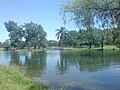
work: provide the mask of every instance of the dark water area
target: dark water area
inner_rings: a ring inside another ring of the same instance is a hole
[[[56,87],[54,88],[62,87],[66,88],[68,90],[120,90],[120,51],[73,51],[51,50],[46,50],[48,51],[40,52],[42,51],[34,52],[20,52],[4,51],[0,51],[0,64],[9,65],[14,64],[22,66],[22,69],[23,73],[37,83],[42,82],[46,84],[51,87]]]

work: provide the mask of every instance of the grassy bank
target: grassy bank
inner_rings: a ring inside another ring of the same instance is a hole
[[[81,47],[77,48],[71,47],[62,47],[64,48],[60,47],[46,47],[48,48],[40,49],[26,49],[14,50],[17,51],[23,52],[34,51],[39,51],[52,50],[82,50],[80,51],[85,50],[85,51],[88,50],[100,50],[102,48],[100,47],[94,47],[90,48],[86,47]],[[120,50],[117,46],[104,46],[104,48],[103,46],[104,50]]]
[[[0,90],[64,90],[62,89],[52,89],[48,87],[43,84],[36,84],[29,79],[24,76],[24,75],[20,73],[20,71],[19,67],[18,67],[14,65],[8,67],[3,65],[0,65]]]
[[[15,51],[23,52],[27,52],[31,51],[29,52],[36,51],[45,51],[47,49],[45,48],[41,49],[16,49],[14,50],[14,49],[10,51]]]
[[[30,80],[22,75],[20,72],[20,69],[17,67],[13,65],[8,68],[8,67],[1,65],[0,66],[0,90],[28,90],[29,88],[32,84],[31,80]]]
[[[27,52],[31,51],[29,52],[34,51],[39,51],[52,50],[100,50],[102,48],[100,47],[94,47],[90,48],[86,47],[81,47],[77,48],[71,47],[62,47],[64,48],[60,47],[46,47],[48,48],[36,49],[13,49],[10,51],[16,51],[23,52]],[[112,46],[105,46],[103,47],[105,51],[106,50],[120,50],[120,48],[116,47],[118,46],[114,46],[110,45]],[[3,51],[5,49],[1,48],[0,47],[0,51]]]
[[[0,51],[3,51],[4,49],[5,48],[0,48]]]
[[[63,50],[100,50],[101,48],[102,47],[94,48],[96,47],[89,48],[85,47],[77,48],[69,48],[65,47],[67,48],[63,48]],[[117,46],[104,46],[104,48],[103,46],[104,50],[120,50]]]

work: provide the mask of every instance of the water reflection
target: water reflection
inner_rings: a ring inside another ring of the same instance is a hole
[[[22,65],[20,64],[22,64],[20,60],[20,53],[18,52],[10,52],[10,58],[11,56],[10,60],[10,64]]]
[[[120,51],[71,51],[53,50],[47,50],[49,51],[40,52],[42,51],[34,52],[8,52],[4,51],[0,52],[0,63],[3,64],[14,64],[22,66],[23,72],[25,74],[29,77],[33,79],[35,81],[46,81],[48,85],[56,87],[64,87],[64,86],[69,90],[120,90],[119,84],[120,82]]]
[[[68,67],[67,66],[67,60],[68,59],[64,58],[65,54],[62,50],[60,54],[60,59],[57,63],[57,68],[60,73],[63,74],[66,72]],[[66,55],[66,57],[67,57],[67,56]]]
[[[60,61],[59,61],[57,66],[59,71],[61,72],[59,73],[63,73],[67,70],[69,70],[68,67],[69,69],[70,65],[73,65],[80,69],[80,71],[87,71],[89,72],[102,70],[106,69],[112,66],[119,65],[120,63],[120,52],[118,51],[114,51],[116,52],[112,51],[111,52],[109,51],[110,52],[104,51],[105,52],[101,51],[95,51],[81,52],[77,51],[79,52],[73,51],[63,51],[65,52],[61,52],[60,57]]]
[[[27,53],[25,53],[25,61],[24,65],[26,72],[27,75],[32,76],[37,76],[41,75],[44,71],[46,67],[46,60],[47,54],[44,52],[39,52],[41,51],[37,52],[32,52],[30,56],[30,52],[29,54]]]
[[[58,77],[56,78],[60,78],[64,79],[64,81],[60,81],[60,80],[56,82],[59,87],[59,85],[64,86],[66,86],[67,90],[120,90],[118,83],[120,83],[120,51],[64,51],[60,52],[60,59],[57,65],[57,67],[58,71],[62,74],[64,74],[64,77]],[[53,85],[53,87],[55,83],[54,83],[50,85]]]
[[[39,75],[44,72],[46,65],[46,59],[47,55],[46,52],[42,52],[38,51],[40,52],[12,52],[8,53],[10,54],[10,64],[15,64],[21,66],[22,66],[24,73],[25,74],[30,77],[37,75]]]

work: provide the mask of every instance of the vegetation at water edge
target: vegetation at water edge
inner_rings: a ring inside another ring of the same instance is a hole
[[[18,66],[14,65],[8,66],[0,65],[0,90],[64,90],[62,88],[58,89],[48,88],[50,87],[43,85],[45,84],[37,84],[33,82],[28,78],[23,75],[20,71],[20,68]]]

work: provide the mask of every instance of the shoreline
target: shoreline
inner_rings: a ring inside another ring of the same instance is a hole
[[[19,66],[13,65],[7,66],[0,64],[0,90],[66,90],[62,88],[54,89],[55,88],[51,88],[47,86],[43,83],[38,83],[38,84],[34,82],[30,79],[23,75]]]
[[[30,52],[28,51],[32,52],[35,51],[39,51],[43,52],[41,51],[52,50],[75,50],[76,52],[76,50],[80,51],[84,50],[83,51],[91,50],[102,51],[101,47],[94,47],[90,48],[86,47],[62,47],[64,48],[60,47],[46,47],[48,48],[38,49],[12,49],[7,51],[12,51],[25,52]],[[120,48],[119,48],[116,46],[104,46],[103,48],[103,52],[105,50],[120,50]],[[0,48],[0,51],[6,51],[2,48]]]

